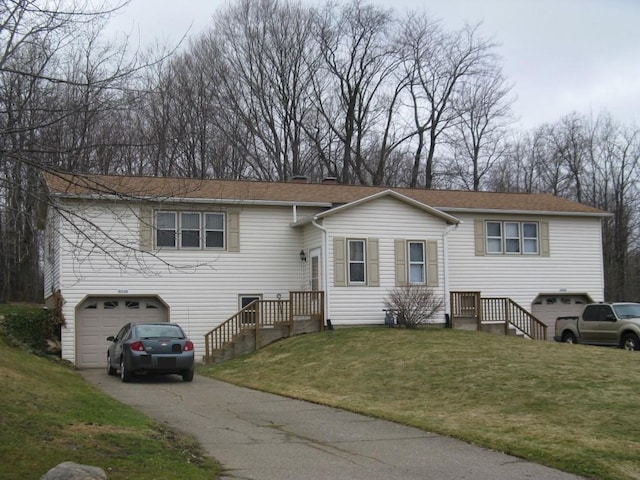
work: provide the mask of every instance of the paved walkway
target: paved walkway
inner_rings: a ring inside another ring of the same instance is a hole
[[[220,480],[242,479],[271,480],[512,480],[575,480],[579,477],[424,431],[335,409],[264,393],[197,376],[192,383],[184,383],[176,376],[139,378],[134,383],[124,384],[116,377],[110,377],[102,370],[83,370],[82,374],[87,380],[122,402],[130,405],[174,429],[194,436],[208,453],[222,463],[225,470]]]

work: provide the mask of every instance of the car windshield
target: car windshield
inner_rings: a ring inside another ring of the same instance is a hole
[[[140,338],[168,337],[173,338],[183,338],[184,334],[178,326],[174,325],[137,325],[135,328],[135,337]]]
[[[624,304],[622,305],[613,305],[616,315],[620,318],[631,318],[640,317],[640,304]]]

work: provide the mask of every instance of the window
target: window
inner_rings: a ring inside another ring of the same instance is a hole
[[[502,253],[502,222],[487,222],[487,253]]]
[[[409,283],[420,284],[425,283],[425,246],[424,242],[419,242],[409,241],[408,244],[409,266]]]
[[[178,212],[156,211],[155,235],[156,247],[188,249],[225,249],[225,213],[194,212],[190,211]]]
[[[364,284],[366,279],[365,256],[365,240],[348,240],[348,282],[351,284]]]
[[[200,248],[200,213],[182,212],[180,215],[181,248]]]
[[[538,223],[523,223],[523,250],[525,254],[537,254],[539,250],[538,247]]]
[[[256,309],[252,307],[247,308],[252,302],[262,300],[262,295],[258,294],[259,295],[239,295],[239,306],[242,311],[241,320],[242,324],[255,324],[256,320]]]
[[[539,254],[539,232],[538,223],[534,222],[509,222],[489,221],[486,224],[486,251],[490,254],[517,254],[534,255]]]
[[[176,247],[176,214],[173,212],[158,212],[156,219],[156,245],[159,247]]]
[[[504,222],[505,242],[505,253],[520,253],[520,224],[513,222]]]
[[[221,213],[207,213],[205,216],[205,230],[206,248],[224,248],[224,215]]]

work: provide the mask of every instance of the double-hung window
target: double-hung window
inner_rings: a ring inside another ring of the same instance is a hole
[[[409,277],[409,283],[416,284],[424,284],[426,280],[425,267],[425,243],[420,241],[408,241]]]
[[[534,255],[539,253],[539,232],[538,223],[534,222],[496,221],[486,221],[486,251],[490,254],[521,254]]]
[[[157,212],[156,217],[156,245],[159,247],[165,247],[176,248],[176,243],[177,232],[176,229],[177,225],[176,214],[175,212]]]
[[[206,248],[224,248],[224,214],[220,213],[205,213],[205,236]]]
[[[366,259],[365,240],[348,240],[348,280],[349,284],[364,284],[366,281]]]
[[[180,215],[180,244],[182,248],[200,248],[200,213],[186,212],[182,212]]]

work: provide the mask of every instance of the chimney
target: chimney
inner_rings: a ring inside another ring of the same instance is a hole
[[[337,178],[335,177],[324,177],[321,183],[327,185],[333,185],[337,184]]]
[[[292,179],[292,183],[299,183],[304,184],[308,183],[308,179],[306,176],[302,175],[294,175]]]

